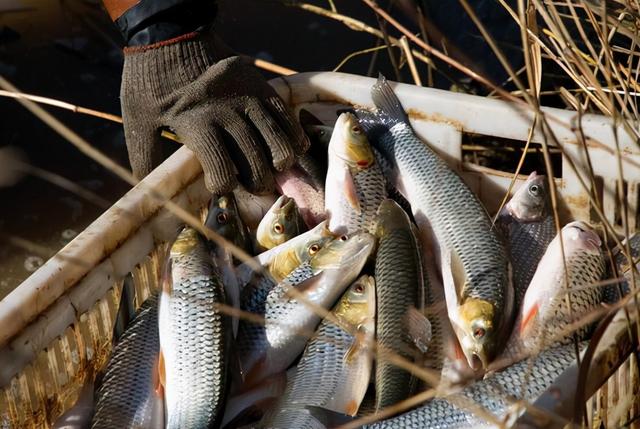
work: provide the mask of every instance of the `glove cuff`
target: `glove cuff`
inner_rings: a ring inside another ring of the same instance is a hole
[[[157,97],[162,97],[179,88],[186,86],[195,80],[219,59],[219,55],[216,51],[212,35],[208,33],[192,32],[176,38],[150,45],[124,48],[125,60],[122,77],[123,87],[137,88],[136,92],[139,94],[142,87],[149,93]]]

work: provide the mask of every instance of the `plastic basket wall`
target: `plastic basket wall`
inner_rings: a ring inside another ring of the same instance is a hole
[[[104,367],[110,353],[115,320],[125,277],[132,272],[135,309],[158,285],[167,244],[174,239],[180,223],[160,202],[149,195],[145,188],[150,187],[160,191],[174,202],[195,215],[203,209],[209,198],[203,184],[200,166],[188,150],[181,148],[164,163],[84,231],[0,303],[0,405],[0,427],[48,427],[75,402],[82,386]],[[511,174],[461,162],[463,136],[469,134],[522,141],[531,137],[531,145],[542,144],[544,137],[538,130],[530,134],[533,115],[527,108],[484,98],[398,84],[394,89],[409,113],[415,130],[457,170],[492,212],[497,209],[512,179]],[[579,139],[575,132],[576,113],[546,108],[555,135],[565,149],[562,165],[562,177],[556,177],[563,204],[563,217],[596,222],[595,205],[599,202],[607,219],[620,231],[623,217],[616,190],[619,176],[613,128],[609,119],[587,114],[580,120],[586,140]],[[373,79],[337,73],[307,73],[271,81],[279,93],[294,109],[306,109],[329,125],[335,121],[337,109],[352,105],[372,107],[369,93]],[[626,361],[587,403],[588,414],[594,427],[630,422],[639,415],[638,362],[628,351],[619,361]],[[633,231],[636,226],[640,172],[640,153],[634,142],[623,130],[618,129],[618,142],[623,158],[625,196],[628,200],[630,227]],[[594,190],[586,172],[589,155],[597,181]]]

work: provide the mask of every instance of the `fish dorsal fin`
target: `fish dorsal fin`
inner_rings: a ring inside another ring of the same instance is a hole
[[[362,211],[358,197],[355,182],[353,176],[348,168],[342,170],[343,174],[342,181],[344,194],[348,203],[357,214],[361,214]]]
[[[414,307],[410,307],[404,317],[404,322],[407,334],[412,344],[416,346],[421,353],[426,353],[432,338],[432,327],[430,322],[425,315]]]
[[[464,267],[460,258],[455,250],[442,247],[441,267],[445,297],[449,314],[455,318],[455,315],[452,315],[452,311],[459,306],[462,300],[464,288],[467,281],[466,273]]]

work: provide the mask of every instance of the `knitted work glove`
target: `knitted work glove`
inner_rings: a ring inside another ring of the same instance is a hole
[[[126,141],[130,162],[135,176],[142,179],[161,161],[161,127],[167,127],[177,134],[181,142],[195,153],[203,168],[207,188],[215,195],[230,191],[236,186],[238,180],[254,193],[270,191],[273,185],[271,166],[280,171],[290,166],[295,160],[296,155],[303,153],[309,144],[303,130],[275,92],[253,66],[240,57],[231,57],[218,61],[212,37],[205,34],[190,34],[171,41],[143,47],[126,48],[121,90],[121,102]]]

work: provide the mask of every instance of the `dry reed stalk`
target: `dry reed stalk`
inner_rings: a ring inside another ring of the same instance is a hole
[[[415,84],[418,86],[423,86],[415,63],[414,58],[412,53],[406,36],[400,37],[401,46],[404,52],[410,70]]]

